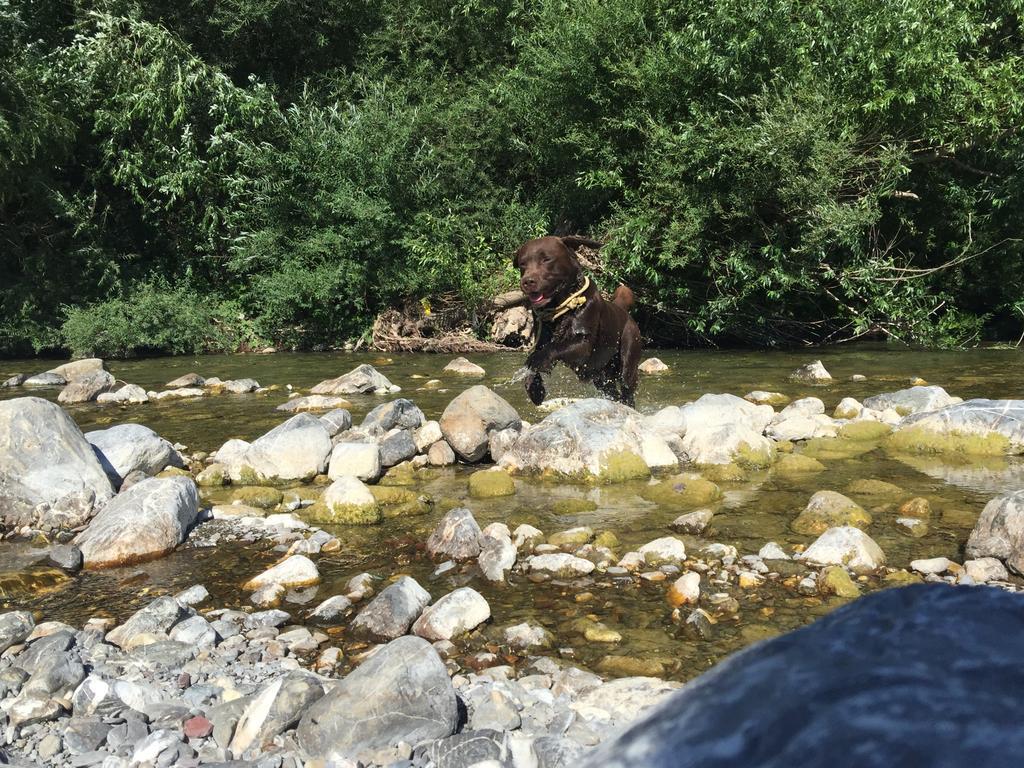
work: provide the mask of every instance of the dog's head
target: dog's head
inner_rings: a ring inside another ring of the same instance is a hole
[[[577,286],[582,270],[574,250],[581,245],[599,249],[601,243],[577,236],[559,237],[550,236],[528,240],[516,252],[512,261],[521,274],[520,287],[527,297],[532,308],[539,309],[565,297]]]

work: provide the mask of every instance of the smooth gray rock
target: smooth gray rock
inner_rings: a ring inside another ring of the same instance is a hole
[[[434,648],[424,640],[410,636],[396,639],[380,649],[313,706],[300,721],[296,734],[300,747],[311,756],[332,760],[357,757],[361,754],[392,746],[399,741],[414,744],[451,735],[459,722],[456,694],[444,665]]]
[[[960,441],[988,441],[991,445],[968,446],[975,452],[993,453],[997,452],[1013,455],[1024,454],[1024,400],[1001,400],[974,399],[931,411],[917,413],[906,417],[896,429],[890,443],[898,450],[932,453],[944,450],[942,445],[925,444],[917,437],[921,432],[954,437],[953,445],[955,449]]]
[[[126,650],[130,649],[139,635],[154,634],[167,634],[178,623],[190,615],[191,610],[185,607],[172,597],[164,595],[138,611],[122,624],[110,631],[106,637],[106,641]]]
[[[275,679],[255,694],[238,721],[229,747],[235,755],[241,754],[251,747],[261,747],[276,736],[297,725],[305,712],[324,695],[324,686],[314,674],[297,670]]]
[[[380,641],[392,640],[405,634],[430,601],[430,595],[412,577],[404,576],[385,588],[359,612],[350,625],[353,634],[367,637]]]
[[[1024,574],[1024,491],[1017,491],[990,500],[983,509],[967,541],[966,554],[971,558],[993,557],[1004,562],[1009,569],[1018,574]]]
[[[320,421],[324,425],[328,432],[329,436],[333,438],[336,434],[346,431],[352,427],[352,418],[350,412],[343,408],[337,408],[319,417]]]
[[[488,435],[491,431],[511,428],[520,429],[522,422],[514,408],[506,401],[484,385],[477,385],[467,389],[451,401],[440,418],[439,423],[444,438],[457,455],[467,462],[477,462],[484,458],[488,450]]]
[[[53,504],[67,496],[83,492],[92,493],[97,504],[105,503],[113,494],[111,483],[96,457],[91,446],[68,414],[56,404],[37,397],[25,397],[0,402],[0,521],[12,522],[30,517],[36,505],[43,503]]]
[[[782,768],[798,765],[813,768],[888,768],[893,765],[1000,766],[1024,748],[1024,731],[1017,726],[1024,682],[1018,640],[1024,632],[1024,601],[997,588],[953,588],[943,585],[921,585],[879,592],[856,600],[806,628],[746,648],[690,683],[618,736],[585,755],[578,765],[587,768],[675,768],[682,765],[721,768],[743,765]]]
[[[326,428],[318,418],[308,413],[300,413],[287,420],[254,441],[238,453],[225,457],[229,474],[233,481],[249,484],[294,480],[307,481],[326,470],[332,447],[331,439]],[[222,458],[218,451],[218,462]]]
[[[468,560],[478,557],[481,551],[481,539],[482,535],[479,525],[468,508],[458,508],[450,511],[444,516],[427,539],[426,546],[428,553],[435,558],[445,558],[455,560]]]
[[[92,523],[73,541],[83,553],[85,567],[102,567],[127,564],[161,556],[172,550],[185,540],[187,534],[198,518],[198,489],[191,477],[148,478],[119,494],[92,520]]]
[[[62,653],[55,653],[48,657],[45,663],[37,664],[36,669],[25,683],[22,689],[21,695],[40,699],[55,698],[62,698],[70,695],[85,678],[85,670],[83,665],[78,661]]]
[[[383,467],[389,468],[409,459],[416,455],[417,451],[412,432],[407,429],[398,429],[382,439],[379,444],[380,460]]]
[[[380,434],[385,433],[395,428],[406,429],[416,429],[424,423],[425,419],[423,412],[410,400],[403,398],[399,398],[390,402],[375,407],[365,416],[360,428],[370,434]]]
[[[916,386],[894,392],[881,394],[863,399],[863,407],[871,409],[881,411],[891,408],[902,416],[915,413],[934,410],[962,402],[960,398],[951,397],[941,386]]]
[[[72,754],[79,754],[100,749],[105,742],[111,726],[97,718],[85,717],[71,717],[63,727],[64,747]]]
[[[0,615],[0,654],[13,645],[22,643],[29,635],[35,627],[35,622],[31,613],[27,611],[12,611]]]
[[[436,768],[466,768],[480,764],[490,765],[489,760],[502,765],[507,755],[504,733],[490,729],[474,729],[464,731],[430,743],[423,751],[423,756]]]
[[[25,387],[49,387],[64,386],[68,383],[64,377],[58,374],[49,372],[44,372],[28,376],[22,383]]]
[[[366,364],[361,364],[348,373],[334,379],[322,381],[310,390],[312,394],[339,395],[369,393],[379,391],[396,391],[397,389],[388,379],[377,371],[373,366]]]
[[[90,402],[96,399],[100,394],[110,391],[115,386],[115,379],[110,373],[104,370],[97,370],[72,379],[58,395],[58,402],[62,404],[69,404]]]
[[[48,562],[71,573],[75,573],[82,569],[84,562],[83,554],[79,548],[73,545],[67,544],[55,544],[50,547],[47,553]]]
[[[115,487],[119,487],[130,472],[139,471],[151,476],[156,474],[168,466],[183,467],[184,463],[172,444],[147,427],[139,424],[121,424],[110,428],[86,433],[85,437],[93,447],[98,459]]]

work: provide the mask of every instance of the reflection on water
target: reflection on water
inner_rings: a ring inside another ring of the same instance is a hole
[[[323,579],[316,601],[337,593],[349,577],[364,570],[386,578],[403,573],[413,575],[436,597],[469,582],[490,601],[494,623],[470,643],[473,649],[496,648],[502,627],[528,620],[549,627],[557,637],[555,652],[596,668],[606,653],[660,661],[668,676],[688,679],[730,652],[760,638],[801,625],[839,604],[837,599],[801,596],[777,582],[749,591],[730,584],[719,587],[740,601],[738,613],[717,615],[711,640],[695,640],[671,622],[663,585],[600,577],[581,583],[533,583],[519,575],[506,585],[490,585],[463,569],[435,579],[422,545],[443,510],[457,503],[471,507],[481,526],[491,522],[530,523],[548,534],[577,525],[612,531],[620,539],[617,555],[670,532],[669,523],[685,509],[667,510],[641,498],[643,482],[596,488],[517,479],[517,494],[507,499],[468,500],[466,468],[424,472],[416,490],[434,497],[438,510],[431,515],[387,520],[380,526],[334,529],[344,547],[317,560]],[[788,548],[810,540],[791,532],[788,526],[814,492],[824,489],[843,491],[856,479],[873,478],[900,486],[902,495],[887,499],[850,495],[874,515],[870,532],[894,566],[903,567],[916,557],[945,556],[962,562],[964,542],[981,508],[995,493],[1020,489],[1024,466],[1019,460],[993,459],[956,463],[928,458],[889,455],[876,441],[822,446],[816,456],[827,466],[824,472],[783,477],[769,470],[721,484],[724,498],[714,504],[711,528],[701,538],[682,536],[691,554],[711,540],[736,546],[741,555],[755,553],[770,539]],[[863,397],[908,386],[911,377],[921,377],[961,397],[1024,398],[1024,358],[1014,350],[912,351],[874,345],[802,352],[658,352],[671,372],[642,379],[637,404],[646,413],[712,392],[780,391],[792,398],[814,395],[823,399],[830,412],[843,396]],[[271,544],[225,541],[214,547],[183,549],[164,559],[132,567],[82,575],[62,584],[47,567],[30,565],[44,555],[26,544],[3,545],[0,604],[38,609],[44,617],[79,624],[92,615],[112,615],[119,619],[157,595],[202,583],[211,591],[213,606],[245,606],[247,597],[238,586],[278,557]],[[366,361],[376,365],[433,419],[460,390],[481,380],[512,402],[527,421],[544,417],[510,380],[524,359],[521,353],[469,356],[489,371],[482,380],[441,373],[447,356],[331,353],[169,358],[111,363],[116,377],[152,389],[188,371],[224,378],[253,377],[265,385],[306,389]],[[130,421],[143,423],[194,450],[212,451],[230,437],[254,438],[287,417],[273,408],[288,398],[284,389],[263,395],[229,395],[128,407],[85,405],[68,409],[84,430]],[[933,511],[928,534],[919,540],[901,535],[895,524],[899,502],[915,496],[928,497]],[[789,382],[788,373],[819,355],[836,380],[824,387]],[[594,618],[623,636],[620,644],[588,643],[579,633],[579,618]],[[564,370],[547,387],[552,396],[578,397],[593,394]],[[34,361],[3,361],[0,377],[50,367]],[[356,420],[384,397],[352,397]],[[566,512],[565,499],[588,499],[587,511]],[[432,377],[444,381],[440,389],[420,389]],[[32,394],[56,398],[56,390],[32,390]],[[0,397],[23,395],[26,390],[1,390]],[[865,582],[865,589],[881,588],[880,580]],[[852,374],[866,375],[867,381],[848,381]],[[298,618],[305,609],[285,605]]]

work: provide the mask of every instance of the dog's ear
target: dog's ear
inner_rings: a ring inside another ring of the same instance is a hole
[[[584,246],[595,250],[601,248],[604,244],[586,237],[575,235],[565,236],[560,238],[563,244],[572,251],[581,246]]]
[[[520,247],[512,254],[512,263],[514,268],[518,269],[520,265],[519,264],[519,259],[522,253],[525,245]]]

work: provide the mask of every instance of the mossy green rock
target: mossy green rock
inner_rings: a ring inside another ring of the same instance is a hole
[[[735,463],[741,467],[752,469],[761,469],[769,467],[775,461],[777,449],[773,443],[760,447],[756,447],[742,441],[737,448],[735,458]]]
[[[596,536],[593,543],[597,547],[604,547],[611,550],[614,550],[619,547],[620,542],[616,535],[610,531],[604,531]]]
[[[826,595],[834,595],[844,598],[855,598],[860,595],[860,591],[848,572],[840,566],[830,566],[822,569],[818,582],[819,592]]]
[[[564,498],[552,502],[551,506],[551,510],[554,514],[561,515],[573,515],[596,510],[598,506],[595,502],[589,499],[575,498]]]
[[[872,516],[852,500],[841,494],[833,491],[818,491],[810,500],[807,506],[791,524],[792,530],[799,534],[810,535],[820,535],[830,528],[844,526],[852,526],[865,530],[872,522]]]
[[[593,479],[602,483],[615,483],[650,477],[650,469],[642,457],[629,451],[611,452],[602,459],[600,473]]]
[[[656,677],[663,678],[667,672],[665,666],[660,660],[627,656],[605,656],[597,663],[597,671],[610,677]]]
[[[398,518],[420,516],[428,514],[434,509],[433,501],[429,495],[423,494],[416,495],[410,500],[396,504],[381,507],[382,514],[385,519],[394,519]]]
[[[774,471],[778,474],[784,476],[809,474],[824,471],[826,466],[816,459],[802,454],[794,454],[781,455],[774,467]]]
[[[838,438],[813,438],[805,443],[802,451],[803,455],[821,460],[839,460],[857,457],[875,450],[878,446],[876,442],[844,439]]]
[[[715,483],[698,476],[676,476],[654,484],[646,486],[640,493],[643,498],[659,505],[672,508],[702,507],[719,499],[723,496],[721,490]]]
[[[311,506],[300,510],[297,514],[307,522],[319,525],[370,525],[380,523],[383,516],[381,510],[378,506],[368,507],[341,505],[334,505],[330,507],[319,501]]]
[[[951,453],[986,456],[996,456],[1010,453],[1010,440],[1005,436],[997,432],[979,433],[972,433],[953,431],[942,433],[919,427],[907,427],[899,430],[890,436],[886,443],[887,448],[895,452],[934,454]]]
[[[416,500],[417,496],[416,492],[406,487],[396,486],[368,486],[368,489],[375,499],[377,503],[383,506],[387,506],[405,504]]]
[[[735,463],[719,465],[703,465],[700,469],[702,475],[708,480],[714,483],[735,483],[744,481],[747,477],[747,470]]]
[[[384,476],[380,479],[379,484],[387,486],[408,486],[415,485],[417,480],[415,468],[408,462],[404,462],[389,469]]]
[[[584,526],[570,529],[552,534],[548,538],[547,543],[564,549],[573,549],[589,542],[593,537],[593,532],[591,528]]]
[[[897,587],[912,584],[923,583],[923,577],[918,574],[903,570],[898,570],[887,574],[883,577],[883,581],[889,586]]]
[[[903,490],[897,485],[885,481],[874,479],[861,479],[850,482],[846,488],[846,492],[856,495],[879,497],[891,497],[903,495]]]
[[[163,478],[184,477],[192,478],[191,472],[185,469],[178,467],[169,466],[164,469],[155,475],[155,477]]]
[[[197,474],[195,480],[198,486],[203,487],[217,487],[225,485],[228,479],[227,469],[223,464],[217,463],[209,465]]]
[[[480,470],[473,473],[469,479],[469,495],[474,498],[493,498],[514,495],[515,487],[513,479],[504,471],[486,470]]]
[[[889,434],[893,430],[889,425],[881,422],[866,420],[861,420],[848,423],[843,425],[838,432],[839,437],[844,439],[858,441],[877,441]]]
[[[232,500],[251,506],[263,509],[271,509],[279,505],[283,500],[283,494],[279,489],[262,486],[247,486],[238,488],[232,492]]]

